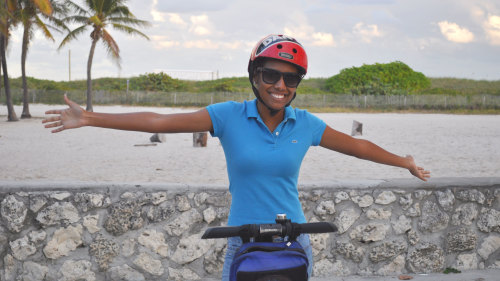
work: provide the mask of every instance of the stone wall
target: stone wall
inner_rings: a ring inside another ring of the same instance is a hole
[[[230,196],[226,187],[214,186],[89,183],[46,183],[0,182],[0,250],[1,280],[194,280],[219,277],[224,259],[225,243],[223,239],[201,240],[200,236],[207,227],[223,225],[227,219]],[[311,235],[315,258],[314,272],[315,276],[348,275],[391,275],[401,273],[418,273],[441,272],[449,266],[461,270],[492,268],[500,268],[500,178],[450,179],[433,179],[429,184],[411,180],[337,182],[309,184],[300,186],[300,198],[309,221],[334,221],[339,229],[339,233]]]

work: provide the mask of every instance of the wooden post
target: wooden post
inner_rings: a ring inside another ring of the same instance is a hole
[[[206,147],[207,145],[207,140],[208,136],[207,132],[195,132],[197,133],[193,133],[193,147]]]
[[[362,134],[363,124],[355,120],[353,120],[352,130],[351,132],[351,136],[363,135]]]
[[[165,134],[162,134],[157,133],[153,134],[150,138],[151,143],[152,142],[156,142],[163,143],[166,141],[166,137]]]

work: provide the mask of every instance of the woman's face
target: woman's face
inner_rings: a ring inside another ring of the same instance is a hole
[[[280,110],[290,103],[293,98],[301,78],[296,67],[292,64],[275,60],[268,60],[263,63],[262,67],[259,67],[255,76],[254,77],[255,86],[259,92],[261,98],[267,106],[275,110]]]

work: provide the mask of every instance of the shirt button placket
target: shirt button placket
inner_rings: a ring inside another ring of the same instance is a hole
[[[275,149],[277,148],[278,138],[280,133],[281,132],[277,131],[273,134],[275,135],[274,138],[274,147]]]

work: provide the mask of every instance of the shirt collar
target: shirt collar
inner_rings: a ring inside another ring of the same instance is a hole
[[[260,116],[257,109],[257,99],[255,99],[251,101],[247,101],[247,105],[246,110],[247,118],[255,118],[260,119]],[[295,111],[290,105],[285,108],[285,112],[284,121],[287,121],[288,119],[292,119],[295,120],[296,116]]]

